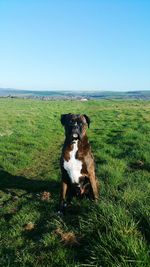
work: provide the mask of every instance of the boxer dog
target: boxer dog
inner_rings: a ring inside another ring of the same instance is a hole
[[[59,212],[63,213],[68,204],[70,203],[73,196],[76,196],[80,198],[87,197],[93,200],[98,200],[98,182],[95,173],[94,159],[92,154],[91,149],[86,133],[86,129],[90,126],[90,121],[89,117],[85,115],[74,114],[68,113],[70,114],[65,114],[61,115],[61,122],[65,129],[65,140],[62,151],[61,162],[61,167],[62,177],[61,184],[60,203],[60,207]]]

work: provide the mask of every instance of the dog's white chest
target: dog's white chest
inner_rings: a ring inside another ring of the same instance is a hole
[[[64,168],[67,172],[70,178],[72,183],[79,183],[79,177],[83,176],[82,175],[81,172],[82,166],[82,162],[80,160],[76,159],[76,155],[78,148],[77,143],[79,142],[76,140],[73,146],[73,150],[71,151],[70,152],[70,157],[69,161],[65,161],[64,159]]]

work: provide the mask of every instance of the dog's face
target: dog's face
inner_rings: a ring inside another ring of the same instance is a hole
[[[90,121],[89,117],[86,115],[73,114],[69,113],[70,114],[65,114],[61,115],[61,122],[64,127],[65,127],[65,131],[66,137],[72,140],[80,139],[81,140],[86,133],[87,125],[89,128]]]

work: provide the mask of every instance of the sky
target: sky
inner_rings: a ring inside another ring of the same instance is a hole
[[[138,90],[150,90],[150,0],[109,0],[25,0],[0,0],[0,88],[32,89],[35,90],[99,90],[106,91],[115,90],[119,91]]]

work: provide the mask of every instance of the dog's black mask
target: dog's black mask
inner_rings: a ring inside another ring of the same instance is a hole
[[[75,140],[79,139],[81,140],[85,134],[86,132],[87,124],[89,128],[90,121],[89,117],[85,115],[71,114],[70,112],[69,114],[65,114],[61,115],[61,122],[64,127],[65,127],[65,131],[66,137],[70,139],[71,140]]]

